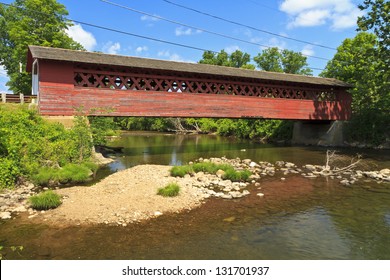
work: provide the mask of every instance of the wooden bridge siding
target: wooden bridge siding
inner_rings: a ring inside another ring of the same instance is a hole
[[[181,117],[215,117],[240,118],[247,117],[254,118],[285,119],[306,120],[310,119],[321,120],[344,120],[350,117],[348,100],[336,101],[318,101],[298,99],[274,98],[268,98],[200,93],[189,93],[150,91],[138,91],[103,89],[74,87],[74,64],[61,62],[59,67],[59,62],[41,60],[39,65],[40,71],[40,78],[39,109],[41,115],[62,116],[70,116],[75,114],[77,108],[84,107],[85,112],[89,114],[92,109],[103,108],[107,110],[93,112],[96,115],[119,116]]]
[[[83,107],[84,111],[91,115],[120,116],[179,117],[210,117],[247,118],[287,119],[306,120],[310,119],[323,120],[342,120],[348,118],[348,113],[342,108],[346,108],[343,102],[336,101],[330,102],[314,102],[310,100],[283,99],[273,98],[252,98],[248,97],[205,94],[173,93],[150,91],[131,91],[77,88],[69,89],[50,86],[42,86],[40,90],[41,97],[40,102],[40,114],[45,115],[74,115],[77,108]],[[92,110],[99,108],[96,112]]]

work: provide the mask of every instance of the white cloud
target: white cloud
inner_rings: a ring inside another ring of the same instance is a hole
[[[238,47],[240,46],[234,45],[226,47],[223,49],[227,52],[225,53],[231,54],[237,50],[241,49]]]
[[[317,9],[319,10],[312,10],[304,11],[298,14],[294,19],[294,20],[289,23],[288,27],[292,28],[295,27],[302,27],[317,26],[325,24],[327,19],[330,18],[330,12],[327,10],[321,10]]]
[[[68,27],[67,31],[66,32],[71,38],[77,42],[79,42],[83,47],[89,51],[92,51],[96,45],[96,40],[93,34],[89,32],[84,30],[82,26],[78,24]]]
[[[156,17],[146,15],[142,15],[144,16],[141,16],[141,20],[143,21],[147,21],[152,22],[159,21],[159,18],[158,20],[157,15],[153,15],[156,16]]]
[[[140,46],[136,48],[135,52],[138,54],[142,52],[144,52],[148,50],[148,47],[146,46]]]
[[[330,24],[332,29],[343,29],[352,27],[356,25],[357,17],[363,14],[351,0],[284,0],[280,6],[280,10],[286,13],[290,16],[290,21],[288,25],[288,28],[317,26],[326,24]]]
[[[102,50],[104,53],[113,54],[117,54],[119,50],[120,52],[121,47],[119,42],[115,42],[109,41],[103,46]]]
[[[265,44],[266,45],[270,47],[277,47],[279,49],[286,49],[287,47],[287,43],[284,41],[276,37],[272,37],[272,38],[268,40]],[[262,47],[260,48],[262,49],[266,49],[268,48]]]
[[[313,46],[311,45],[305,45],[302,50],[301,53],[306,56],[313,56],[315,53],[313,49]]]
[[[195,63],[195,62],[190,60],[186,60],[179,55],[180,54],[174,53],[169,52],[171,51],[165,50],[163,51],[159,51],[157,54],[157,56],[163,58],[173,61],[182,62]]]
[[[175,30],[175,34],[176,36],[180,36],[184,35],[186,36],[191,35],[198,34],[202,33],[202,31],[197,29],[196,30],[190,29],[192,28],[177,27]]]

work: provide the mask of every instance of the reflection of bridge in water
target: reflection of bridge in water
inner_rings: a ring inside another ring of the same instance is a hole
[[[350,118],[351,108],[351,96],[345,91],[351,86],[338,80],[270,72],[248,70],[202,64],[196,64],[130,57],[43,47],[29,46],[27,70],[33,72],[33,93],[37,95],[40,114],[51,116],[71,116],[75,114],[75,108],[83,108],[89,115],[123,116],[180,117],[252,118],[306,120],[344,120]]]

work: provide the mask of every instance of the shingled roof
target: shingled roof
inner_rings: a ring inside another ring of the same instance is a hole
[[[91,64],[108,65],[159,70],[170,70],[182,72],[221,76],[249,78],[272,81],[279,81],[317,85],[340,87],[351,87],[351,85],[336,79],[313,77],[300,75],[280,73],[245,69],[212,65],[180,62],[143,58],[127,56],[106,54],[93,52],[80,51],[56,48],[35,46],[29,46],[27,67],[27,71],[31,72],[33,59],[52,60],[62,62],[86,63]]]

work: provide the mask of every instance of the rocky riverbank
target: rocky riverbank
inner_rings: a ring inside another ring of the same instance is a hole
[[[12,191],[7,190],[0,194],[0,219],[9,219],[20,213],[28,212],[27,217],[33,220],[65,225],[70,224],[95,224],[99,223],[126,226],[127,224],[159,216],[165,213],[187,211],[199,206],[208,198],[213,197],[224,199],[238,199],[251,194],[263,197],[260,183],[262,178],[269,177],[288,182],[289,176],[303,176],[309,179],[314,179],[325,177],[336,181],[345,186],[351,186],[362,180],[366,182],[374,181],[380,183],[390,182],[390,169],[384,169],[377,171],[371,171],[359,170],[357,165],[352,168],[332,168],[326,166],[306,164],[300,167],[291,162],[278,161],[273,163],[263,161],[257,162],[247,159],[228,159],[223,157],[206,159],[200,158],[193,162],[212,162],[218,164],[231,164],[237,171],[248,170],[252,173],[248,182],[233,182],[229,180],[224,180],[224,170],[218,170],[215,175],[199,172],[186,175],[182,178],[169,176],[170,166],[152,165],[142,165],[118,172],[109,176],[91,187],[79,186],[56,190],[62,197],[63,202],[61,206],[56,209],[45,211],[35,211],[29,207],[28,198],[35,193],[33,184],[27,183]],[[179,183],[181,190],[179,196],[168,198],[157,195],[157,189],[173,182]]]

